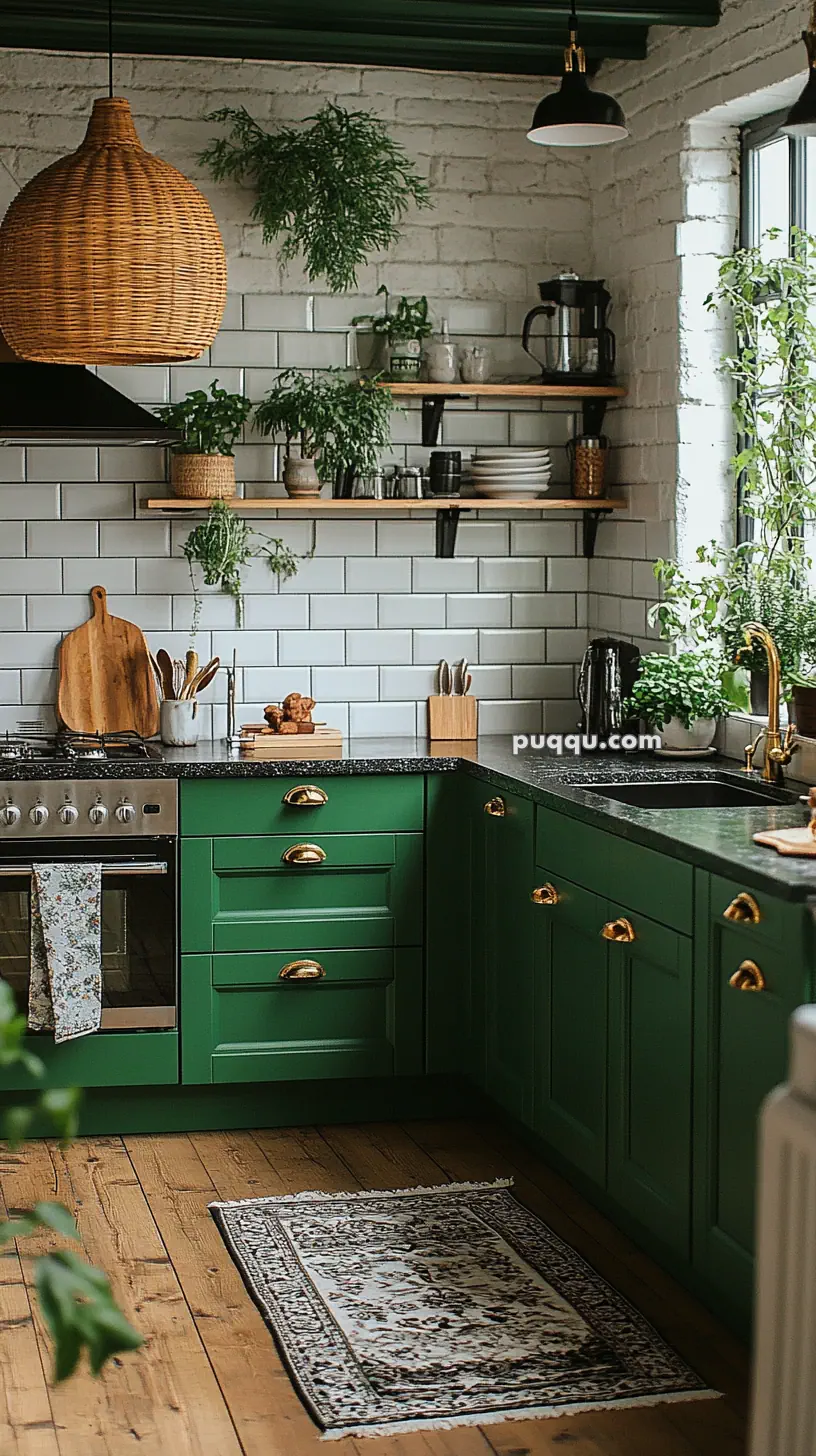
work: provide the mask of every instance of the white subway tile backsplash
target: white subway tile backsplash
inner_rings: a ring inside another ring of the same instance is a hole
[[[58,515],[58,499],[61,499],[61,513],[63,518],[100,520],[109,519],[133,519],[135,507],[135,491],[133,483],[63,484],[57,496],[57,487],[41,487],[42,490],[50,489],[54,491],[53,510],[44,510],[45,500],[39,508],[31,509],[33,503],[29,501],[28,519]],[[31,497],[31,487],[27,487],[26,496]],[[0,497],[0,510],[2,510],[2,497]]]
[[[540,701],[514,700],[510,702],[481,701],[479,707],[479,730],[481,734],[505,734],[534,733],[541,730],[542,722],[542,706]]]
[[[217,630],[212,632],[212,655],[217,655],[225,665],[231,664],[235,651],[239,666],[247,668],[273,666],[277,665],[277,633],[272,631],[239,630],[225,631]]]
[[[451,664],[465,657],[473,664],[479,660],[479,634],[477,630],[466,630],[436,631],[423,629],[414,632],[414,662],[437,664],[442,658]],[[501,658],[494,658],[488,653],[483,656],[484,661],[501,661]]]
[[[244,327],[248,330],[290,331],[295,330],[307,330],[311,328],[314,299],[309,295],[282,296],[277,294],[246,294],[244,298]]]
[[[70,594],[57,591],[51,595],[31,595],[27,596],[26,623],[30,631],[50,631],[69,632],[80,625],[90,617],[90,602],[87,594]]]
[[[346,589],[353,593],[405,593],[411,591],[411,559],[385,558],[347,558],[345,564],[345,579]],[[329,565],[328,561],[324,560],[323,565]]]
[[[194,597],[189,595],[141,597],[132,600],[161,604],[161,612],[157,606],[151,626],[171,626],[178,631],[191,630],[194,612]],[[206,630],[231,628],[235,622],[236,614],[234,600],[221,592],[204,596],[200,603],[199,626]]]
[[[514,698],[529,699],[536,697],[543,699],[572,699],[574,695],[574,668],[569,665],[560,666],[542,665],[518,665],[512,667],[512,688]]]
[[[342,666],[345,662],[345,634],[339,630],[282,631],[278,633],[278,661],[281,666],[306,666],[331,665]]]
[[[275,629],[279,628],[304,629],[310,626],[310,598],[306,595],[287,595],[282,592],[271,595],[253,595],[246,598],[244,606],[244,625],[246,629]],[[315,604],[323,601],[323,597],[315,597],[312,602],[312,626],[336,625],[343,626],[341,622],[331,623],[316,620]],[[233,612],[234,621],[234,604],[230,602]]]
[[[0,551],[4,557],[18,557],[26,555],[26,526],[23,521],[5,522],[0,530]]]
[[[442,436],[445,446],[502,445],[509,443],[509,414],[500,411],[479,413],[451,410],[447,410],[442,424]]]
[[[59,594],[62,590],[63,578],[63,566],[61,561],[29,559],[23,558],[0,559],[0,580],[3,584],[4,589],[13,594],[35,592]]]
[[[360,667],[316,667],[312,672],[313,695],[319,703],[322,699],[331,699],[337,701],[376,700],[378,695],[378,668],[362,666]]]
[[[504,627],[510,625],[511,615],[511,599],[509,594],[474,593],[466,595],[449,595],[447,601],[447,627],[452,628]]]
[[[475,558],[440,559],[434,558],[417,558],[413,564],[413,588],[421,593],[454,592],[464,593],[477,590],[478,576],[478,562]]]
[[[411,664],[413,657],[412,634],[410,630],[379,630],[351,630],[346,633],[346,662],[351,665]]]
[[[376,547],[378,556],[389,556],[414,557],[418,555],[432,555],[435,549],[435,527],[433,521],[404,521],[378,521]]]
[[[93,481],[98,477],[98,452],[95,446],[75,446],[69,447],[43,445],[29,447],[27,453],[27,482]]]
[[[26,452],[21,446],[11,446],[7,445],[0,448],[0,484],[9,483],[22,483],[25,478]]]
[[[437,676],[436,669],[429,666],[385,666],[380,670],[379,681],[379,697],[386,701],[402,701],[424,699],[437,691]]]
[[[279,668],[271,667],[247,667],[244,672],[244,691],[247,704],[255,706],[252,721],[262,721],[263,707],[269,703],[281,703],[290,692],[297,692],[305,696],[314,696],[312,670],[307,666],[301,665],[294,667]]]
[[[347,350],[346,335],[342,333],[332,334],[320,334],[291,332],[281,334],[279,340],[279,362],[282,367],[291,367],[303,369],[338,367],[343,369],[347,362]]]
[[[7,667],[31,668],[36,667],[53,667],[60,640],[59,632],[42,632],[28,631],[23,633],[9,632],[0,632],[0,661]]]
[[[280,594],[303,594],[341,593],[347,583],[350,590],[365,591],[366,587],[360,586],[354,587],[351,583],[346,581],[346,569],[351,564],[340,557],[315,558],[302,561],[296,577],[280,583]]]
[[[576,528],[573,522],[547,520],[542,522],[511,522],[511,554],[521,556],[573,556],[576,549]]]
[[[315,524],[315,555],[320,556],[353,556],[357,557],[376,554],[376,522],[370,521],[344,520],[317,520]]]
[[[547,661],[545,632],[538,630],[524,629],[498,630],[484,629],[479,632],[480,643],[479,650],[481,659],[486,662],[508,663],[508,664],[532,662],[542,663]]]
[[[154,520],[141,520],[125,522],[102,522],[99,527],[99,552],[102,557],[166,557],[170,550],[170,525],[168,521]],[[89,555],[90,551],[84,550],[80,554]]]
[[[553,663],[574,663],[580,661],[587,645],[588,635],[586,629],[565,629],[553,628],[546,631],[546,661]]]
[[[415,628],[442,627],[446,626],[446,599],[443,594],[429,595],[416,594],[403,596],[382,594],[379,598],[379,626],[385,628],[411,627]]]
[[[506,556],[508,552],[509,534],[509,521],[469,521],[465,519],[460,522],[457,533],[456,553],[465,556],[480,556],[487,557]]]
[[[543,591],[546,585],[547,563],[546,558],[530,557],[532,558],[516,557],[507,559],[483,559],[479,561],[479,590],[484,591],[537,591]]]
[[[94,521],[31,521],[27,528],[27,553],[29,558],[40,557],[59,558],[74,556],[95,556],[98,551],[99,525]]]
[[[59,513],[59,497],[60,487],[56,484],[29,484],[19,488],[4,484],[0,486],[0,520],[27,521],[35,519],[56,519]]]
[[[376,627],[378,623],[377,596],[373,594],[361,595],[345,594],[337,596],[315,596],[311,603],[311,626],[317,628],[357,628]]]
[[[156,365],[122,366],[98,365],[97,376],[132,400],[149,405],[163,405],[169,400],[169,367]]]
[[[547,587],[550,592],[567,592],[586,593],[588,585],[588,568],[590,563],[582,556],[572,557],[554,557],[548,561],[547,572]]]
[[[548,592],[550,593],[522,594],[514,593],[512,599],[512,626],[517,627],[571,627],[576,625],[576,598],[574,594]]]
[[[0,704],[17,704],[21,702],[21,676],[19,672],[8,670],[0,670]]]
[[[166,478],[166,467],[165,452],[161,447],[138,446],[102,446],[99,451],[99,480],[106,482],[164,482]],[[73,480],[89,480],[94,477],[90,474],[76,474],[68,477]]]
[[[221,365],[245,367],[275,367],[278,362],[278,340],[274,333],[245,329],[241,331],[222,330],[216,338],[211,348],[211,362],[214,369]]]
[[[26,598],[22,596],[0,596],[0,631],[10,631],[14,632],[25,629],[26,623]]]
[[[349,725],[351,737],[385,737],[402,736],[412,737],[416,734],[416,702],[400,702],[357,703],[350,704]]]

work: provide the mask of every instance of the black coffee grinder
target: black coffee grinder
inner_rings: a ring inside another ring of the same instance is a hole
[[[522,346],[541,369],[540,382],[552,384],[584,384],[613,385],[617,342],[606,322],[611,297],[602,280],[583,280],[573,273],[565,273],[554,279],[538,284],[542,303],[527,314],[523,325]],[[533,324],[537,319],[542,321],[533,334]]]

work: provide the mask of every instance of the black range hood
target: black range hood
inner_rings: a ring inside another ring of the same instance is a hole
[[[26,362],[18,358],[0,334],[0,444],[109,445],[171,445],[182,438],[181,432],[165,426],[159,419],[82,366]]]

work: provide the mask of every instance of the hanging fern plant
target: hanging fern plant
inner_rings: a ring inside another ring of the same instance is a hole
[[[285,264],[302,255],[310,281],[325,278],[334,293],[356,288],[356,270],[374,252],[387,250],[399,237],[401,222],[410,205],[431,206],[428,188],[400,145],[391,138],[384,124],[368,112],[350,111],[328,102],[317,114],[307,118],[306,124],[267,132],[243,109],[223,108],[206,117],[229,128],[226,136],[215,140],[200,156],[216,180],[249,181],[258,193],[252,216],[261,224],[266,244],[283,236],[278,255]]]

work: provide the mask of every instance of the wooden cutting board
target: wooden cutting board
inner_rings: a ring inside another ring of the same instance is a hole
[[[149,739],[159,730],[159,710],[155,681],[144,634],[136,625],[108,613],[105,587],[95,585],[90,592],[93,616],[87,622],[67,635],[61,644],[59,664],[58,717],[66,727],[76,732],[107,733],[134,731]]]

